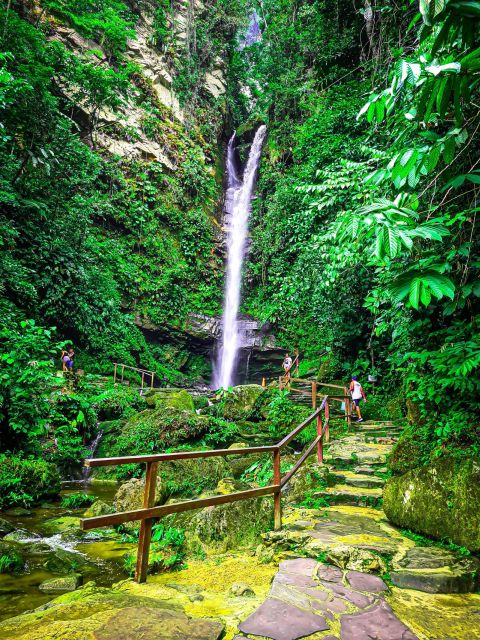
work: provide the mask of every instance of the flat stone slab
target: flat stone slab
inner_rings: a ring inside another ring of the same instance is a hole
[[[279,566],[279,572],[286,572],[300,575],[304,576],[311,577],[315,570],[318,564],[318,562],[312,559],[306,558],[297,558],[299,559],[288,560],[281,562]]]
[[[239,626],[239,630],[243,633],[266,637],[275,640],[296,640],[330,628],[322,616],[310,613],[291,605],[268,597],[261,606],[243,622]]]
[[[346,576],[349,583],[352,588],[358,591],[374,593],[380,593],[388,590],[387,586],[382,579],[376,576],[355,571],[349,571]]]
[[[394,570],[391,574],[392,581],[395,586],[423,591],[429,593],[466,593],[475,591],[480,583],[478,576],[480,569],[480,561],[473,557],[462,557],[451,551],[437,547],[413,547],[399,560],[394,563]]]
[[[396,616],[381,595],[388,589],[381,578],[357,571],[344,572],[338,568],[309,559],[301,558],[282,562],[266,599],[258,609],[239,625],[239,631],[251,638],[258,637],[274,640],[295,640],[308,637],[321,631],[341,629],[341,637],[327,636],[333,640],[416,640],[409,630]],[[307,579],[313,586],[305,586],[301,583]]]
[[[340,640],[418,640],[418,637],[411,632],[395,615],[387,603],[383,600],[367,611],[357,614],[341,616],[341,627]]]

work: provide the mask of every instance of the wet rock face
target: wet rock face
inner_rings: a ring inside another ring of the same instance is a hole
[[[384,510],[389,520],[398,526],[441,539],[449,538],[457,544],[466,547],[472,551],[480,551],[480,529],[478,525],[480,509],[480,463],[474,459],[458,462],[452,459],[440,459],[429,465],[410,471],[401,476],[390,478],[385,485],[384,494]]]
[[[272,584],[269,596],[255,612],[238,626],[242,635],[236,636],[237,640],[247,637],[265,637],[274,640],[295,640],[324,631],[340,632],[340,637],[336,635],[322,636],[331,640],[412,640],[419,640],[402,621],[398,619],[383,597],[387,591],[387,586],[380,578],[354,571],[346,573],[337,568],[319,563],[312,559],[299,558],[282,562]]]

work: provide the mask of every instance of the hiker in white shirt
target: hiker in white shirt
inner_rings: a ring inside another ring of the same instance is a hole
[[[362,422],[363,420],[361,413],[360,406],[360,401],[363,397],[363,399],[366,404],[366,396],[362,386],[358,381],[358,376],[353,376],[350,385],[350,389],[351,395],[355,408],[358,417],[357,422]]]

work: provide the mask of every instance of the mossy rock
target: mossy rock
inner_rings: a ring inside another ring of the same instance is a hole
[[[313,455],[297,472],[288,483],[285,490],[285,495],[287,503],[300,503],[313,491],[317,491],[323,489],[331,484],[329,468],[325,465],[321,465],[317,463]]]
[[[273,506],[271,498],[258,498],[218,505],[200,510],[169,516],[169,525],[185,529],[187,547],[193,551],[197,551],[199,547],[208,552],[224,553],[230,550],[257,545],[261,539],[261,534],[273,527]]]
[[[417,468],[424,453],[424,448],[422,442],[418,437],[413,430],[409,429],[404,431],[395,445],[390,454],[388,461],[388,466],[394,475],[401,475],[412,469]]]
[[[114,510],[112,506],[101,500],[97,500],[86,510],[84,514],[84,518],[96,517],[97,516],[106,515],[112,513]]]
[[[181,411],[168,407],[159,406],[154,409],[145,410],[133,416],[124,425],[119,433],[108,434],[106,438],[102,440],[96,457],[111,457],[129,455],[146,455],[155,452],[161,452],[184,443],[197,441],[208,432],[214,419],[209,416],[199,415],[190,411]],[[111,478],[124,479],[125,467],[107,467],[94,470],[94,477],[98,479]],[[142,468],[138,465],[131,465],[129,472],[133,475],[138,475],[137,471],[141,472]]]
[[[140,628],[142,640],[177,640],[182,637],[191,640],[219,640],[223,635],[223,624],[206,619],[189,619],[183,612],[183,607],[172,598],[168,601],[142,595],[135,595],[123,592],[118,588],[101,588],[90,582],[83,587],[57,597],[46,606],[10,619],[0,622],[0,637],[4,640],[49,640],[55,638],[95,638],[99,640],[127,640],[139,636]]]
[[[71,592],[76,590],[82,583],[83,577],[79,574],[73,574],[65,576],[59,577],[46,580],[41,583],[38,588],[42,591],[48,593]]]
[[[384,489],[383,508],[389,520],[399,526],[440,539],[448,538],[457,544],[476,552],[480,551],[480,529],[478,525],[480,509],[480,465],[478,460],[470,459],[459,461],[452,458],[445,458],[436,460],[427,466],[412,470],[401,476],[389,478]]]
[[[221,402],[222,408],[222,416],[226,419],[235,420],[250,414],[259,396],[266,391],[261,385],[251,384],[249,385],[240,385],[235,387],[225,395]]]
[[[52,534],[60,533],[64,539],[76,539],[79,537],[83,537],[84,534],[80,527],[80,521],[79,517],[67,516],[57,518],[46,521],[44,525],[46,530],[47,531]]]
[[[157,408],[160,407],[166,407],[179,410],[180,411],[189,411],[193,412],[195,408],[193,397],[185,390],[181,389],[153,389],[145,394],[145,398],[147,405]]]
[[[83,555],[59,548],[50,556],[44,564],[45,569],[52,573],[62,575],[79,572],[77,571],[89,564]]]
[[[226,461],[220,457],[211,457],[213,458],[186,460],[178,460],[170,462],[163,462],[159,466],[156,487],[156,505],[165,504],[171,497],[180,498],[192,498],[197,497],[205,490],[214,490],[222,479],[229,475],[230,469]],[[133,478],[121,485],[115,496],[114,503],[116,511],[125,511],[138,509],[143,507],[144,479]],[[126,528],[137,528],[139,523],[126,523]]]

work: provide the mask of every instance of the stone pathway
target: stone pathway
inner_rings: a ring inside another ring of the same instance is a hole
[[[314,635],[325,640],[392,640],[419,640],[397,617],[382,596],[388,589],[386,584],[377,576],[351,571],[345,572],[335,567],[327,566],[310,559],[301,559],[282,561],[272,584],[268,597],[262,605],[239,626],[240,635],[235,636],[237,640],[247,637],[266,637],[275,640],[294,640],[323,632],[329,635]]]
[[[462,557],[450,550],[433,546],[421,547],[389,523],[381,509],[382,491],[385,482],[387,457],[401,430],[390,423],[365,423],[355,427],[355,431],[332,442],[324,456],[328,469],[313,465],[326,482],[309,493],[309,500],[330,505],[324,508],[311,509],[286,504],[283,531],[271,531],[263,535],[263,545],[256,551],[259,557],[280,561],[280,568],[266,599],[259,608],[239,625],[240,638],[270,638],[274,640],[295,640],[301,638],[332,640],[410,640],[418,637],[394,613],[388,603],[388,586],[376,574],[389,576],[392,585],[432,594],[467,593],[477,589],[480,564],[476,558]]]

